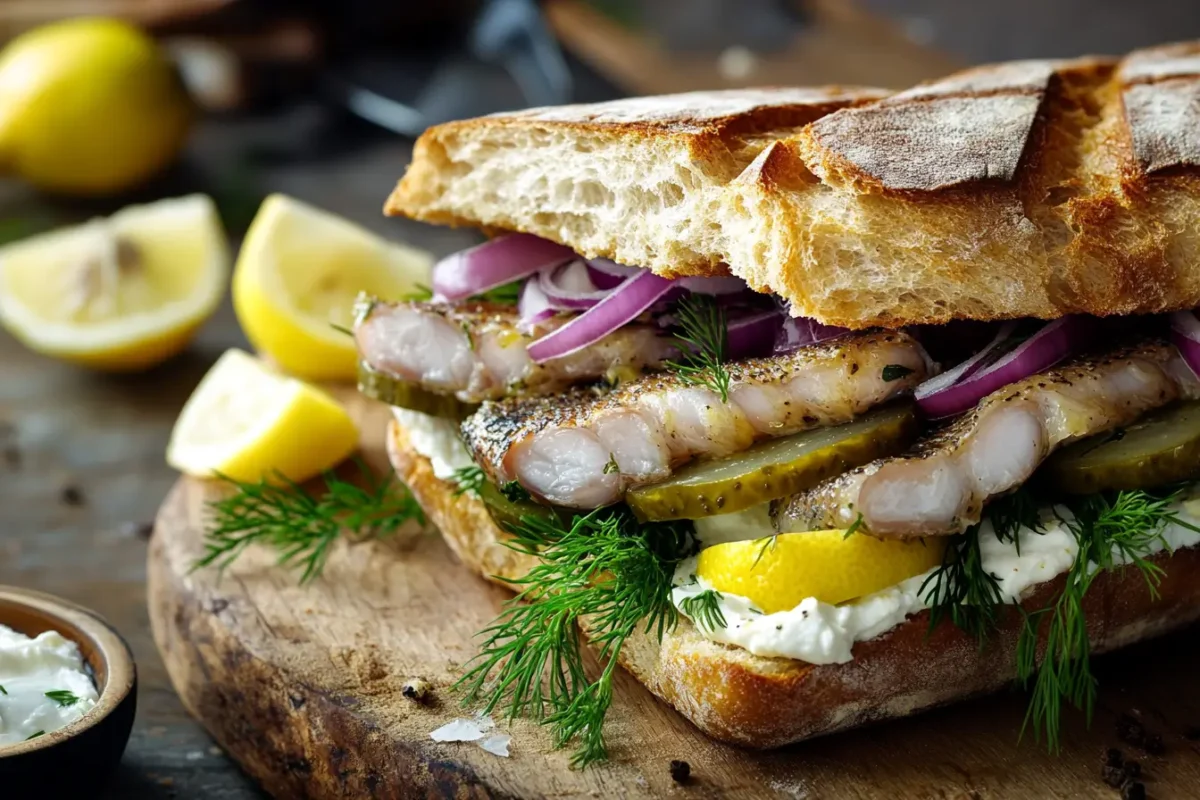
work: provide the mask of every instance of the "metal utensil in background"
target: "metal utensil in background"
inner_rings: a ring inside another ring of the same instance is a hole
[[[322,88],[354,114],[391,131],[414,138],[432,124],[524,106],[560,104],[571,100],[575,84],[567,61],[545,23],[535,0],[490,0],[481,7],[463,41],[435,49],[414,48],[403,52],[375,50],[353,55],[331,64],[321,80]]]

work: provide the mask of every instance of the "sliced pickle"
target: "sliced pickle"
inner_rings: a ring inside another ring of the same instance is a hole
[[[1189,401],[1164,408],[1144,416],[1126,428],[1088,438],[1072,444],[1055,453],[1039,471],[1038,478],[1054,489],[1071,494],[1088,494],[1101,491],[1149,488],[1200,477],[1200,401]]]
[[[502,530],[509,531],[521,524],[522,517],[533,516],[549,521],[562,518],[562,513],[570,513],[565,510],[561,512],[555,508],[537,503],[530,499],[507,494],[489,481],[484,481],[480,487],[479,496],[493,519]],[[524,490],[518,490],[522,495]]]
[[[452,395],[444,395],[427,390],[415,383],[391,376],[376,370],[364,360],[360,360],[358,366],[358,389],[365,395],[391,405],[449,419],[462,420],[474,412],[479,406],[462,402]]]
[[[817,429],[763,442],[741,453],[719,459],[689,464],[664,482],[634,489],[627,494],[626,501],[641,520],[693,519],[734,512],[806,489],[825,479],[877,458],[899,453],[912,442],[918,431],[917,417],[911,404],[900,404],[879,409],[845,425]]]

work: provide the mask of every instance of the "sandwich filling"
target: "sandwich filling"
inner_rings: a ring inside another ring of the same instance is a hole
[[[360,303],[355,330],[364,392],[392,405],[415,450],[431,461],[435,475],[478,497],[515,548],[539,556],[539,566],[516,584],[524,604],[509,607],[488,631],[481,653],[463,678],[473,696],[519,711],[549,706],[564,737],[593,736],[611,700],[611,673],[623,642],[641,628],[661,635],[685,618],[708,640],[762,655],[830,665],[853,660],[855,644],[884,635],[926,609],[932,626],[951,623],[985,644],[1007,608],[1030,600],[1034,588],[1066,575],[1050,607],[1022,610],[1018,676],[1035,687],[1030,723],[1054,742],[1062,702],[1086,708],[1093,691],[1082,599],[1095,575],[1111,569],[1139,569],[1153,595],[1165,568],[1148,557],[1200,542],[1200,323],[1192,313],[1109,321],[1079,317],[856,332],[792,317],[789,309],[729,278],[664,279],[647,271],[593,259],[531,236],[512,234],[438,263],[428,296]],[[575,624],[585,619],[608,667],[596,682],[585,681]],[[583,761],[603,757],[603,740],[586,738]]]

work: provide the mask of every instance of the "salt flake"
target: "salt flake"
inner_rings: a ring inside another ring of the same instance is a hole
[[[431,732],[430,736],[436,742],[466,742],[477,741],[483,738],[485,729],[477,722],[473,720],[459,718],[448,723]]]
[[[479,742],[479,746],[484,750],[494,755],[502,757],[509,757],[509,745],[512,739],[511,735],[505,734],[493,734]]]

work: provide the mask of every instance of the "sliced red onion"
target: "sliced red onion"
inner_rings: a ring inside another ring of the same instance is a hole
[[[676,283],[689,291],[701,294],[714,295],[727,295],[751,291],[745,282],[738,278],[730,277],[686,277],[677,279]]]
[[[582,310],[594,306],[610,293],[611,289],[598,289],[591,277],[585,263],[578,259],[567,264],[539,272],[536,279],[542,292],[557,309],[564,310]]]
[[[727,324],[728,359],[732,360],[769,355],[772,351],[776,335],[783,317],[783,309],[776,308],[753,313],[740,317],[730,319]]]
[[[774,353],[778,355],[790,353],[804,346],[817,343],[849,333],[848,329],[832,326],[827,326],[809,318],[785,315],[781,325],[777,330],[774,345]]]
[[[441,260],[434,266],[432,274],[432,288],[438,298],[450,301],[458,301],[575,258],[574,252],[568,248],[545,239],[527,234],[510,234],[453,254]]]
[[[984,397],[1004,386],[1050,368],[1070,355],[1085,344],[1091,326],[1087,317],[1073,316],[1058,319],[1045,325],[1032,336],[992,363],[986,365],[981,359],[969,375],[940,389],[920,396],[925,385],[918,388],[918,404],[927,416],[934,419],[956,415],[971,409]],[[988,347],[994,350],[998,343],[994,341]]]
[[[587,259],[588,268],[593,272],[593,282],[600,288],[614,288],[625,280],[642,272],[640,268],[626,266],[604,258]]]
[[[534,362],[539,363],[568,355],[601,339],[634,319],[644,312],[673,287],[672,282],[647,271],[642,271],[628,279],[597,304],[561,327],[531,344],[526,350]]]
[[[914,392],[914,398],[920,401],[972,376],[981,366],[985,365],[996,350],[1015,333],[1018,326],[1017,321],[1010,321],[1002,324],[993,338],[986,346],[973,356],[955,367],[920,384]]]
[[[1170,316],[1171,338],[1186,363],[1195,374],[1200,378],[1200,322],[1194,311],[1175,312]]]
[[[519,319],[518,328],[522,333],[527,333],[536,325],[554,316],[558,312],[540,287],[538,279],[528,278],[523,285],[518,304]]]

